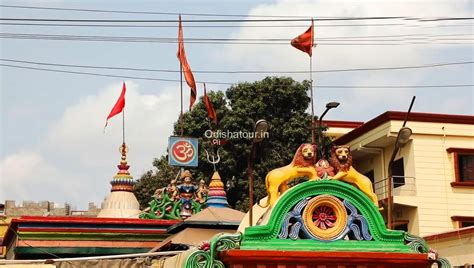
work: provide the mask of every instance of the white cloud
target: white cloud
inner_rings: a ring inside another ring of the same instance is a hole
[[[62,116],[50,126],[47,138],[32,151],[18,153],[7,156],[0,162],[2,182],[2,189],[9,189],[0,194],[0,200],[8,199],[23,200],[49,200],[62,203],[68,201],[80,207],[85,207],[89,201],[99,202],[111,191],[109,182],[116,173],[120,158],[118,149],[122,142],[122,118],[121,114],[109,120],[109,125],[103,134],[103,129],[106,117],[120,94],[121,84],[117,83],[100,90],[98,94],[85,97],[77,103],[66,109]],[[128,159],[132,175],[137,178],[145,171],[152,168],[151,164],[154,157],[161,155],[166,152],[167,138],[172,133],[172,127],[178,113],[178,91],[174,87],[161,90],[159,95],[146,95],[140,94],[137,83],[127,82],[126,107],[126,140],[129,150]]]
[[[460,46],[442,46],[434,44],[383,46],[343,46],[327,45],[323,43],[340,43],[340,41],[331,41],[326,38],[339,37],[408,35],[404,38],[423,37],[429,34],[456,34],[460,28],[436,27],[441,23],[417,22],[406,20],[396,20],[366,21],[339,21],[335,22],[315,21],[315,42],[320,44],[314,50],[313,69],[338,69],[372,67],[414,65],[448,61],[438,55],[447,55],[440,52],[452,49],[449,54],[456,56],[454,50]],[[283,0],[270,4],[262,4],[252,9],[248,15],[281,15],[312,16],[316,18],[333,17],[398,16],[428,17],[471,16],[472,3],[468,1],[389,1],[362,1],[290,0]],[[337,118],[345,120],[355,120],[368,119],[387,110],[405,110],[412,96],[416,93],[414,89],[380,89],[376,90],[362,89],[316,89],[316,113],[321,113],[327,101],[337,100],[342,102],[341,108],[345,115]],[[288,45],[264,45],[246,46],[233,44],[229,45],[216,56],[239,69],[288,70],[308,70],[308,55]],[[372,72],[333,73],[319,73],[312,76],[316,85],[346,85],[350,86],[377,85],[406,85],[427,84],[426,77],[431,77],[437,73],[421,70],[406,71]],[[279,38],[290,39],[304,32],[310,24],[302,27],[273,27],[265,28],[243,27],[231,37],[235,38]],[[336,24],[375,24],[373,23],[402,24],[398,26],[376,27],[324,27]],[[440,104],[446,99],[438,97],[434,99],[417,100],[431,102],[430,111],[435,113],[438,106],[434,103]],[[291,75],[298,80],[309,79],[307,75]],[[281,22],[287,25],[304,25],[304,22]],[[465,111],[467,105],[450,112]],[[369,38],[368,43],[383,43]],[[360,103],[371,103],[361,108]],[[462,32],[473,30],[465,27]],[[370,116],[362,112],[371,111]],[[442,22],[446,26],[452,22]],[[256,23],[243,23],[244,26]],[[386,43],[401,43],[396,41]],[[472,106],[472,101],[466,104]]]
[[[41,155],[36,152],[27,152],[23,151],[6,157],[0,161],[0,172],[2,179],[0,182],[0,187],[3,191],[2,195],[6,196],[10,199],[16,199],[20,197],[23,199],[42,198],[46,198],[46,192],[39,192],[38,189],[51,189],[55,188],[55,184],[52,178],[59,178],[59,170],[45,161],[45,160]]]

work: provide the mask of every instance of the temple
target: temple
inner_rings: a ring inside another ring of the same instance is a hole
[[[279,169],[278,178],[267,176],[266,186],[269,193],[276,195],[276,200],[264,209],[258,209],[259,205],[255,205],[254,213],[257,218],[255,222],[249,223],[248,217],[243,220],[237,233],[221,233],[216,235],[207,243],[166,260],[164,267],[181,267],[185,268],[204,267],[228,267],[232,268],[253,267],[378,267],[431,267],[435,262],[440,267],[452,267],[448,261],[437,254],[435,250],[430,248],[422,238],[403,231],[387,229],[378,203],[373,200],[374,193],[369,179],[355,170],[348,161],[350,152],[347,146],[337,146],[332,150],[331,161],[319,164],[319,172],[316,171],[317,164],[313,166],[319,178],[301,183],[291,188],[279,187],[287,178],[299,174],[305,174],[309,171],[298,161]],[[273,193],[268,189],[279,189]],[[306,161],[315,161],[307,157]],[[305,148],[303,144],[299,150]]]
[[[220,267],[237,268],[296,267],[300,268],[359,267],[376,268],[395,267],[409,268],[424,267],[452,267],[449,261],[464,257],[469,262],[473,227],[466,226],[456,230],[425,236],[420,228],[426,228],[420,222],[418,231],[410,224],[408,230],[398,229],[397,224],[390,224],[386,195],[377,185],[379,180],[372,183],[368,169],[373,168],[377,174],[386,167],[368,166],[386,161],[370,161],[375,153],[374,144],[391,146],[398,127],[386,128],[389,122],[405,116],[388,112],[375,121],[364,124],[338,124],[355,130],[345,134],[333,133],[337,137],[328,159],[315,159],[312,145],[302,144],[295,153],[293,161],[285,166],[269,171],[265,183],[269,198],[261,199],[252,209],[254,219],[250,222],[249,215],[229,208],[224,185],[218,171],[214,170],[208,184],[203,179],[196,183],[190,171],[184,169],[165,187],[156,189],[147,208],[141,211],[134,205],[136,200],[132,191],[133,182],[126,159],[126,145],[122,144],[119,171],[112,181],[112,190],[104,203],[100,217],[23,216],[12,220],[2,245],[6,247],[6,259],[15,261],[40,259],[67,267],[68,263],[84,267],[95,265],[91,260],[63,259],[75,257],[94,257],[100,255],[131,254],[133,265],[141,265],[142,255],[150,256],[149,264],[153,267],[172,268]],[[413,144],[418,145],[418,139],[426,141],[425,120],[454,120],[450,124],[466,124],[472,127],[472,117],[464,118],[441,116],[433,117],[415,113],[412,118],[421,122],[413,125]],[[453,146],[460,144],[457,129],[445,128],[444,138],[449,148],[443,150],[460,158],[467,152]],[[403,195],[413,188],[406,179],[394,192],[395,209],[399,209],[402,201],[411,201]],[[110,261],[98,261],[105,265],[123,265],[127,260],[121,255]],[[293,177],[308,176],[310,180],[288,187],[288,183]],[[404,147],[399,154],[410,159],[412,149]],[[359,144],[359,137],[365,137],[364,128],[368,128],[364,145]],[[465,216],[456,216],[458,221],[472,220]],[[454,253],[451,240],[457,241]],[[465,182],[451,182],[454,187]],[[401,215],[394,213],[396,223]],[[58,257],[53,262],[50,253]],[[438,253],[438,245],[445,248]],[[374,131],[378,136],[370,135]]]
[[[130,167],[127,162],[127,154],[128,148],[124,142],[120,147],[121,159],[120,164],[117,166],[119,170],[110,183],[111,183],[112,187],[111,191],[103,203],[102,208],[98,215],[99,218],[138,218],[140,213],[139,207],[139,203],[133,192],[134,181],[128,170]]]

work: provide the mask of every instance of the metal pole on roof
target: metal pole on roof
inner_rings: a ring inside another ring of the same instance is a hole
[[[388,188],[387,211],[387,229],[393,229],[393,190],[392,192],[393,186],[393,163],[398,152],[401,147],[404,143],[401,142],[401,136],[402,130],[408,130],[410,131],[408,136],[411,135],[411,130],[405,126],[414,103],[416,96],[413,96],[412,100],[409,107],[408,111],[405,116],[404,122],[402,126],[397,135],[397,139],[395,143],[393,152],[392,153],[388,168],[388,179],[387,177],[388,184]]]

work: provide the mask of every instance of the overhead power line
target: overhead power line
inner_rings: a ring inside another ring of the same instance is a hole
[[[17,21],[40,22],[75,22],[79,23],[86,22],[93,22],[116,23],[173,23],[177,24],[179,21],[175,19],[171,20],[162,20],[150,19],[143,20],[133,19],[62,19],[40,18],[0,18],[1,21]],[[229,23],[252,22],[311,22],[312,18],[287,18],[285,19],[215,19],[211,20],[207,19],[183,19],[182,22],[185,23]],[[400,19],[404,17],[368,17],[358,18],[354,17],[352,18],[317,18],[312,20],[317,21],[332,21],[375,20],[387,20]],[[469,19],[468,17],[463,19]]]
[[[85,12],[106,13],[129,14],[154,15],[165,15],[176,16],[180,15],[187,16],[221,17],[266,18],[304,18],[307,20],[311,18],[321,21],[324,20],[363,20],[396,19],[423,21],[461,20],[472,19],[474,17],[424,17],[402,16],[393,16],[351,17],[347,16],[343,17],[334,17],[317,16],[313,14],[309,15],[260,15],[238,14],[229,14],[207,13],[197,13],[175,12],[140,11],[118,10],[95,9],[79,8],[44,7],[34,6],[10,5],[0,5],[0,7],[8,8],[27,9],[45,10],[66,11]]]
[[[307,15],[258,15],[236,14],[228,14],[206,13],[197,13],[175,12],[167,12],[145,11],[136,11],[114,10],[97,9],[75,8],[46,7],[31,6],[9,5],[0,5],[0,7],[26,9],[46,10],[65,11],[85,12],[106,13],[129,14],[154,15],[165,15],[176,16],[180,15],[185,16],[193,16],[216,17],[245,17],[268,18],[309,18],[313,16]]]
[[[133,25],[129,24],[125,25],[121,24],[72,24],[46,23],[18,23],[14,22],[12,23],[0,23],[0,25],[13,26],[20,26],[61,27],[91,27],[114,28],[176,28],[176,25]],[[212,25],[187,25],[186,28],[297,28],[306,27],[309,25],[220,25],[214,24]],[[401,26],[406,24],[396,23],[379,23],[371,24],[365,23],[367,24],[332,24],[330,25],[318,24],[317,28],[322,27],[363,27],[386,26]],[[462,25],[463,28],[467,25]]]
[[[41,34],[11,33],[0,33],[0,38],[15,39],[43,40],[62,41],[84,41],[107,42],[121,42],[144,43],[169,43],[173,44],[178,42],[177,38],[166,38],[131,36],[109,36],[87,35],[63,35]],[[391,46],[396,45],[409,45],[432,44],[461,44],[459,45],[471,44],[474,38],[465,38],[445,37],[441,38],[435,37],[431,38],[429,37],[378,39],[328,39],[322,40],[316,39],[315,42],[319,45],[337,45],[341,46],[368,45],[387,45]],[[214,38],[186,38],[184,42],[195,44],[228,44],[251,45],[288,45],[290,39],[248,39]]]
[[[81,65],[52,63],[45,62],[27,61],[21,60],[0,58],[0,61],[17,63],[61,67],[77,68],[96,69],[115,70],[130,71],[134,71],[166,73],[179,73],[179,70],[161,69],[132,68],[128,67],[104,66]],[[463,62],[457,62],[437,63],[420,65],[410,66],[398,66],[363,68],[338,69],[322,70],[313,70],[312,73],[326,73],[343,72],[366,71],[404,70],[405,69],[419,69],[440,67],[461,65],[474,64],[474,61],[465,61]],[[221,71],[205,70],[193,70],[193,73],[222,74],[290,74],[309,73],[309,71],[293,71],[251,70]]]
[[[395,20],[400,19],[421,22],[450,21],[473,20],[474,17],[443,17],[423,18],[407,17],[385,16],[374,16],[372,17],[350,17],[328,18],[289,18],[267,19],[211,19],[213,20],[205,19],[185,19],[181,21],[184,23],[230,23],[253,22],[296,22],[324,21],[355,21],[378,20]],[[177,24],[179,20],[166,20],[148,19],[144,20],[132,19],[62,19],[40,18],[0,18],[0,21],[14,21],[37,22],[72,22],[81,23],[85,22],[108,23],[173,23]]]
[[[87,24],[55,23],[51,22],[45,23],[36,23],[14,22],[0,22],[0,25],[11,26],[25,26],[48,27],[83,27],[106,28],[176,28],[176,24],[156,24],[152,25],[148,24],[102,24],[104,23],[96,24]],[[213,23],[205,25],[207,24],[186,25],[186,28],[299,28],[308,27],[308,24],[294,24],[274,25],[262,24],[258,25],[252,24],[253,25],[245,24],[221,24]],[[347,27],[386,27],[390,26],[421,27],[420,25],[403,23],[369,23],[357,24],[353,23],[347,24],[325,24],[319,23],[315,26],[318,28]],[[443,24],[429,27],[440,27],[447,28],[472,27],[474,24],[470,23],[466,23],[462,24]],[[426,26],[422,27],[426,29]]]
[[[461,88],[474,87],[474,84],[451,84],[447,85],[383,85],[358,86],[338,85],[322,85],[314,86],[314,88],[323,88],[346,89],[398,89],[421,88]],[[70,71],[61,70],[45,68],[30,67],[7,64],[0,64],[0,66],[7,67],[25,69],[43,71],[63,73],[83,75],[99,76],[104,77],[109,77],[125,79],[147,80],[154,81],[170,82],[174,82],[178,83],[181,80],[170,79],[154,78],[150,77],[128,76],[109,74],[103,74],[86,72]],[[199,83],[213,84],[220,85],[234,85],[238,83],[237,81],[232,83],[228,82],[204,81],[196,81]]]
[[[397,41],[416,40],[425,39],[434,40],[432,39],[441,40],[473,40],[473,38],[458,38],[461,37],[470,37],[474,36],[474,33],[439,34],[417,33],[412,34],[382,35],[374,35],[342,36],[319,36],[315,38],[315,42],[320,41]],[[92,36],[72,35],[56,35],[36,33],[0,33],[1,35],[10,36],[8,35],[17,36],[25,36],[68,37],[100,38],[113,38],[134,39],[132,38],[142,39],[153,38],[154,40],[177,41],[177,37],[165,37],[121,36],[98,36],[90,35]],[[291,38],[221,38],[199,37],[187,37],[184,41],[223,41],[227,42],[236,41],[259,41],[261,42],[266,41],[270,42],[279,41],[288,42],[292,40]]]

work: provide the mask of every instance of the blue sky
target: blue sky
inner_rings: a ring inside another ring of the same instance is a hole
[[[127,142],[130,148],[129,159],[132,174],[137,178],[151,167],[152,158],[165,153],[167,139],[179,111],[179,83],[79,75],[0,67],[1,80],[0,101],[1,116],[0,127],[0,201],[5,199],[66,202],[83,209],[89,201],[100,202],[110,190],[109,181],[115,173],[119,159],[118,148],[121,142],[120,119],[113,118],[104,134],[103,129],[105,118],[120,93],[122,79],[127,82]],[[474,33],[473,20],[424,22],[394,19],[389,21],[315,21],[315,33],[317,46],[314,51],[313,68],[317,70],[425,65],[450,62],[472,62],[474,58],[472,42]],[[431,85],[474,85],[472,63],[444,67],[400,70],[314,73],[316,114],[320,114],[327,101],[341,101],[341,106],[327,115],[326,119],[366,121],[388,110],[406,110],[413,94],[417,96],[413,111],[473,115],[473,87],[441,88],[416,88],[410,86]],[[426,18],[441,17],[472,17],[474,7],[471,1],[336,1],[285,0],[275,1],[67,1],[2,1],[2,5],[159,12],[295,16],[334,17],[405,16]],[[179,70],[175,43],[143,43],[29,40],[1,38],[1,59],[8,59],[62,64]],[[246,70],[285,71],[308,70],[308,59],[305,54],[287,45],[200,44],[186,43],[185,47],[192,70]],[[307,30],[306,22],[273,22],[274,25],[299,27],[247,27],[256,23],[242,22],[233,27],[192,28],[184,22],[184,38],[266,38],[289,39]],[[131,28],[11,26],[2,25],[1,33],[154,37],[177,38],[177,27],[161,28],[157,27]],[[11,8],[1,7],[1,18],[102,19],[146,20],[177,19],[176,15],[107,13]],[[166,73],[45,67],[53,69],[169,79],[180,79],[177,73]],[[262,79],[266,74],[196,74],[196,80],[232,83]],[[242,17],[223,17],[183,16],[183,19],[238,19]],[[224,90],[229,86],[207,83],[208,90]],[[356,88],[362,86],[407,86],[403,88]],[[376,45],[361,45],[360,38],[366,38]],[[294,74],[296,80],[308,79],[308,74]],[[20,64],[2,61],[1,63],[46,68],[38,65]],[[336,85],[350,88],[317,88]],[[388,25],[356,26],[361,24],[392,24]],[[198,84],[198,94],[202,96],[202,86]],[[185,89],[185,104],[190,93]]]

